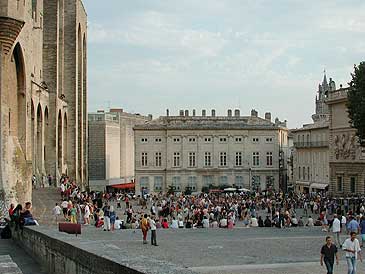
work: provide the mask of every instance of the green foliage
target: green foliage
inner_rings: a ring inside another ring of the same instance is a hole
[[[350,121],[353,127],[357,129],[357,133],[356,134],[359,139],[360,146],[365,146],[365,63],[363,60],[358,66],[354,65],[354,71],[355,72],[351,73],[352,79],[349,84],[350,86],[348,94],[348,102],[347,104]]]

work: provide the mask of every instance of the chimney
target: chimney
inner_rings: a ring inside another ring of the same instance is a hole
[[[235,112],[234,116],[235,114],[235,117],[240,117],[240,110],[239,109],[235,109],[234,114]]]
[[[109,111],[109,112],[114,113],[116,112],[123,113],[123,109],[121,108],[111,108]]]
[[[184,110],[180,110],[179,113],[180,116],[184,116]]]
[[[104,110],[103,109],[99,109],[98,111],[97,109],[97,113],[104,113]]]
[[[206,115],[206,110],[204,108],[202,111],[202,116],[205,117]]]
[[[228,117],[232,117],[232,110],[230,109],[228,109],[227,117],[228,115]]]
[[[197,110],[193,109],[193,114],[191,115],[196,116],[196,111]]]
[[[271,121],[271,113],[270,112],[266,112],[265,115],[265,120],[272,122]]]
[[[252,109],[251,112],[251,116],[254,117],[258,117],[258,112],[254,109]]]
[[[215,109],[212,109],[211,112],[211,116],[214,117],[215,117]]]
[[[189,110],[185,110],[185,115],[186,117],[189,116]]]
[[[167,109],[166,111],[166,115],[168,118],[169,114],[169,109]]]

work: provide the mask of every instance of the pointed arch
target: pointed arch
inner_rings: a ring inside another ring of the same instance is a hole
[[[48,152],[49,143],[49,134],[50,136],[49,127],[49,113],[47,105],[45,108],[44,115],[44,134],[43,151],[44,159],[46,175],[50,174],[50,164]]]
[[[63,162],[63,151],[62,147],[63,145],[63,141],[62,122],[62,114],[60,109],[58,113],[58,118],[57,122],[58,126],[58,133],[57,131],[58,136],[57,140],[58,140],[57,144],[58,160],[58,169],[60,174],[62,174]]]
[[[38,175],[42,175],[44,159],[43,156],[43,116],[42,107],[40,103],[38,103],[37,109],[36,120],[37,118],[36,125],[37,130],[36,135],[36,158]]]
[[[66,165],[67,167],[68,153],[68,144],[67,146],[68,140],[68,124],[67,115],[68,114],[64,113],[63,124],[63,156],[64,162]]]

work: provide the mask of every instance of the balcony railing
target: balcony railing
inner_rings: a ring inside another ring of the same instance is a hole
[[[318,141],[314,142],[294,142],[294,147],[299,148],[307,148],[324,147],[328,147],[328,141]]]

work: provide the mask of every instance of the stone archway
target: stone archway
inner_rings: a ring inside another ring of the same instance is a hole
[[[66,167],[67,170],[68,156],[68,145],[67,147],[68,139],[68,131],[67,127],[68,127],[67,115],[65,112],[63,122],[63,154],[64,164]]]
[[[59,174],[62,175],[63,161],[63,141],[62,122],[62,117],[61,110],[59,110],[58,117],[58,134],[57,142],[58,168]]]
[[[22,51],[21,47],[18,42],[14,48],[10,63],[8,77],[9,77],[8,86],[8,104],[9,108],[8,113],[8,117],[9,135],[15,137],[19,143],[19,144],[25,154],[26,138],[26,104],[25,81],[25,75],[24,60]]]
[[[44,131],[43,124],[43,114],[41,104],[39,103],[37,108],[36,123],[37,132],[36,133],[36,160],[37,166],[36,164],[38,176],[41,176],[43,172],[44,168],[44,160],[43,149],[44,151],[43,144],[43,129]]]
[[[49,144],[49,137],[48,137],[50,133],[49,132],[49,113],[47,105],[45,108],[44,115],[44,134],[43,151],[44,157],[45,169],[46,175],[50,174],[50,164],[48,152]]]

